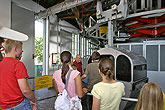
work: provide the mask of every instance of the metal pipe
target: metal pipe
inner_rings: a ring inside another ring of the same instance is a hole
[[[45,24],[44,28],[45,26],[44,31],[45,35],[44,33],[43,46],[43,74],[41,75],[49,75],[49,71],[48,73],[49,69],[49,32],[50,34],[49,29],[50,31],[49,26],[49,18],[47,15],[47,19],[46,17],[44,24]]]
[[[43,21],[44,24],[43,35],[43,70],[42,75],[46,75],[46,19],[44,19],[44,23]]]
[[[46,75],[49,75],[49,42],[50,28],[50,24],[49,17],[47,17],[46,22]]]
[[[122,97],[122,100],[125,101],[138,102],[138,99],[132,98],[130,98]],[[92,94],[91,93],[87,93],[87,95],[92,96]]]
[[[138,99],[130,98],[128,98],[122,97],[122,100],[125,101],[138,102]]]
[[[108,21],[108,35],[107,33],[108,39],[108,46],[111,47],[113,46],[113,35],[114,37],[113,30],[113,26],[112,21]]]
[[[129,15],[127,18],[129,18],[141,16],[153,14],[161,13],[165,13],[165,9],[157,9],[159,10],[154,10],[142,12]]]

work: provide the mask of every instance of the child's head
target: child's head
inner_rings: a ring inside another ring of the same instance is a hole
[[[153,83],[146,83],[142,88],[139,96],[137,105],[136,106],[136,110],[142,110],[140,109],[145,110],[163,110],[163,94],[161,88],[157,85]]]
[[[6,40],[5,43],[5,52],[6,54],[10,52],[11,52],[11,51],[13,47],[22,48],[22,45],[23,43],[19,41],[10,40]]]
[[[92,53],[92,60],[94,61],[95,60],[99,60],[100,59],[100,55],[99,52],[95,51]]]
[[[60,55],[61,60],[62,64],[62,73],[61,77],[64,84],[65,84],[65,76],[69,70],[69,66],[68,62],[69,64],[71,60],[71,56],[72,57],[70,52],[68,51],[63,51]]]
[[[64,63],[64,62],[67,63],[71,61],[71,57],[72,57],[70,52],[68,51],[64,51],[60,54],[61,62]]]
[[[20,60],[22,55],[23,50],[22,49],[22,45],[23,43],[19,41],[10,40],[6,40],[5,43],[5,53],[8,54],[10,53],[14,55],[15,58]]]
[[[102,59],[99,64],[99,69],[101,73],[105,75],[108,79],[112,79],[113,77],[114,66],[113,61],[107,58],[106,59]]]

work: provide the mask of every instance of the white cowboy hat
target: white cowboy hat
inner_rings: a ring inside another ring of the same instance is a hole
[[[9,39],[19,41],[24,41],[28,40],[28,36],[24,34],[14,30],[10,29],[6,27],[4,27],[0,25],[0,37],[7,39]]]

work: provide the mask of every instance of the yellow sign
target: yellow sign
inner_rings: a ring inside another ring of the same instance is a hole
[[[99,33],[106,33],[107,31],[107,26],[100,26],[99,29]]]
[[[52,87],[52,76],[41,76],[39,77],[35,77],[35,90],[38,90],[39,89]]]

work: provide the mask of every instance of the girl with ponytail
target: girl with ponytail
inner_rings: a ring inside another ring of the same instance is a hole
[[[62,68],[54,72],[53,76],[55,89],[57,93],[62,93],[63,89],[64,91],[67,75],[67,73],[73,68],[69,65],[71,64],[71,59],[72,57],[70,52],[68,51],[63,51],[60,55],[61,60],[62,64]],[[80,98],[82,98],[84,95],[81,82],[80,74],[81,73],[76,70],[72,70],[69,78],[67,87],[66,89],[70,98],[77,96]]]
[[[93,101],[92,110],[119,110],[119,106],[121,101],[122,96],[126,95],[125,94],[124,87],[123,83],[115,81],[113,78],[114,72],[114,65],[112,61],[113,60],[107,59],[102,59],[99,64],[99,74],[100,74],[102,78],[102,82],[100,82],[94,85],[94,86],[91,93],[92,93],[93,97]]]

